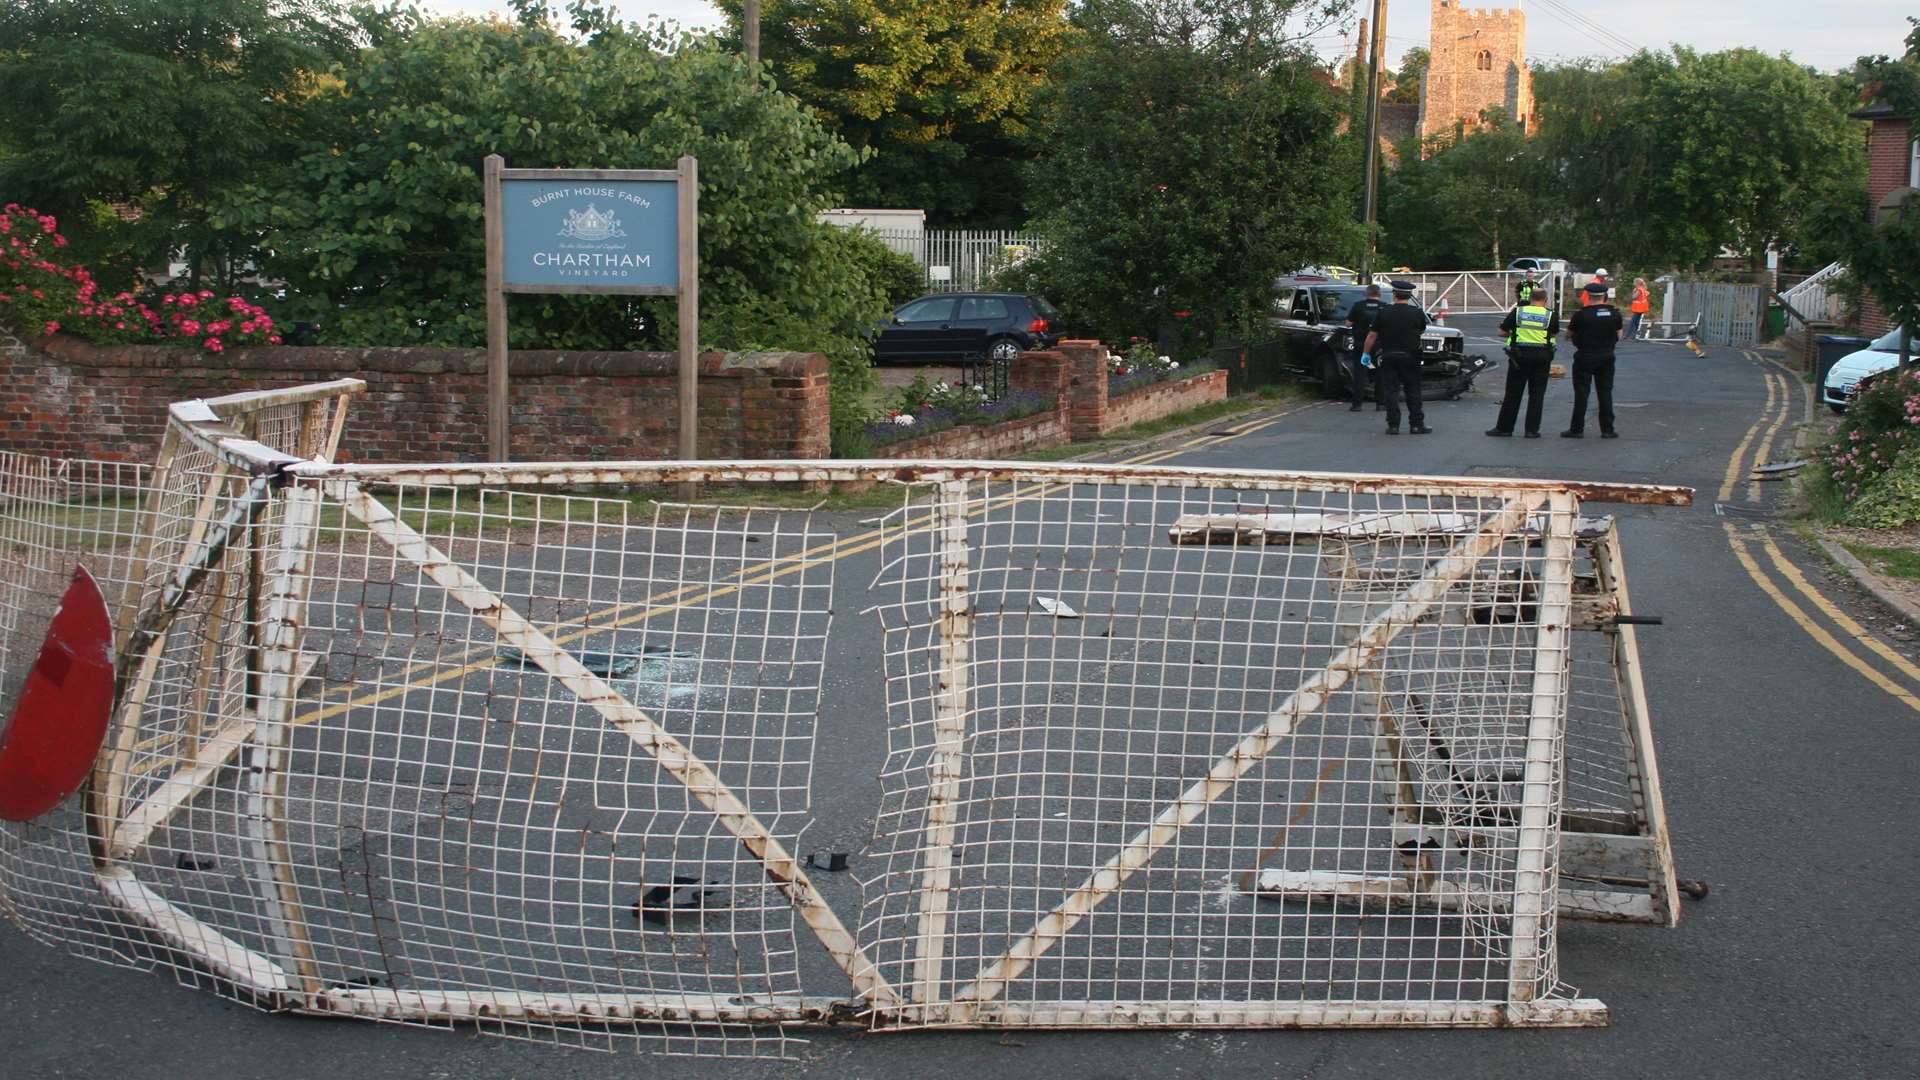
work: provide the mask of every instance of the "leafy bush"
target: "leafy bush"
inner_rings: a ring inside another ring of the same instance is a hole
[[[1895,528],[1920,522],[1920,449],[1908,448],[1892,460],[1891,467],[1881,472],[1859,497],[1849,503],[1843,520],[1847,524],[1863,528]]]
[[[918,262],[911,256],[894,250],[886,245],[878,236],[864,229],[841,230],[854,239],[849,251],[859,269],[869,281],[878,285],[884,294],[888,308],[896,308],[926,293],[925,273]]]
[[[1818,455],[1823,475],[1839,498],[1841,521],[1858,526],[1882,528],[1920,520],[1920,374],[1911,368],[1876,379],[1855,399],[1832,440]]]
[[[1183,365],[1169,356],[1159,354],[1153,343],[1136,339],[1125,351],[1109,356],[1109,398],[1117,397],[1160,382],[1191,378],[1213,370],[1217,366],[1210,361],[1200,361]]]
[[[672,37],[656,27],[619,26],[593,4],[571,5],[572,31],[545,23],[542,7],[521,4],[519,24],[464,19],[426,20],[410,14],[337,71],[337,85],[311,102],[311,129],[324,133],[273,183],[254,184],[223,203],[223,224],[261,235],[265,275],[286,281],[299,317],[319,323],[321,344],[479,346],[485,342],[482,163],[497,152],[513,167],[666,167],[689,153],[700,161],[701,348],[823,351],[832,361],[836,452],[855,450],[871,385],[866,343],[898,281],[898,262],[875,251],[873,242],[818,223],[816,213],[834,203],[832,184],[860,158],[801,104],[763,84],[741,57],[708,38]],[[510,298],[510,346],[520,349],[637,349],[671,347],[678,334],[673,300],[534,295]]]
[[[0,318],[27,333],[50,335],[61,331],[101,343],[184,342],[217,354],[234,345],[281,342],[273,319],[260,307],[239,296],[217,297],[210,289],[161,295],[152,307],[135,290],[106,295],[87,268],[64,258],[67,241],[54,217],[10,203],[0,209],[0,236],[7,240],[0,252]]]

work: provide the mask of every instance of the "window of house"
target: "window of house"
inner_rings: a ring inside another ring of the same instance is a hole
[[[1486,71],[1491,71],[1493,66],[1492,53],[1488,50],[1480,50],[1476,57],[1476,64],[1479,70]]]
[[[1908,187],[1920,187],[1920,141],[1910,142],[1910,159],[1908,183]]]

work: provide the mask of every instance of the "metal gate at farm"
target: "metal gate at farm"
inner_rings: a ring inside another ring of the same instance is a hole
[[[107,961],[155,969],[257,1007],[487,1030],[590,1047],[636,1042],[679,1053],[778,1054],[806,1027],[1590,1026],[1608,1014],[1562,979],[1556,929],[1561,917],[1674,924],[1679,904],[1618,533],[1593,502],[1686,503],[1678,488],[1093,465],[889,462],[330,465],[358,382],[177,405],[153,467],[0,456],[0,675],[14,675],[74,560],[92,567],[117,605],[123,691],[91,787],[42,819],[0,825],[0,910],[31,935]],[[899,506],[870,524],[809,510],[682,506],[630,494],[683,483],[898,485]],[[875,821],[857,896],[810,877],[799,841],[819,821]],[[814,747],[822,723],[873,751],[878,801],[837,788],[815,806]]]
[[[922,231],[871,229],[871,233],[892,249],[915,258],[926,274],[926,287],[932,291],[974,291],[988,288],[994,272],[1040,250],[1045,242],[1037,235],[1005,230],[930,230]]]
[[[1528,273],[1512,271],[1421,271],[1376,275],[1376,282],[1387,278],[1410,281],[1416,285],[1420,302],[1430,311],[1436,311],[1444,306],[1450,315],[1503,314],[1516,305],[1515,291],[1520,282],[1528,279]],[[1533,279],[1545,285],[1553,306],[1562,306],[1569,292],[1584,284],[1584,276],[1565,273],[1535,274]]]
[[[1758,342],[1763,299],[1762,287],[1755,285],[1678,280],[1671,283],[1668,304],[1672,320],[1684,324],[1698,318],[1697,338],[1704,343],[1734,347],[1750,346]]]

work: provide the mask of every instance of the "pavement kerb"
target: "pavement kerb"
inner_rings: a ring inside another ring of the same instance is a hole
[[[1885,578],[1874,571],[1842,545],[1824,537],[1816,537],[1818,544],[1831,560],[1883,604],[1898,613],[1912,625],[1920,626],[1920,607],[1901,596],[1889,586]]]

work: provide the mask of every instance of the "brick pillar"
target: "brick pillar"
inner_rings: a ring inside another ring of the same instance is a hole
[[[1009,385],[1015,390],[1031,390],[1055,398],[1058,406],[1067,407],[1070,381],[1070,370],[1067,360],[1060,352],[1052,350],[1035,350],[1021,353],[1013,362],[1009,371]]]
[[[1069,394],[1071,405],[1070,427],[1073,442],[1096,440],[1104,433],[1106,424],[1108,381],[1108,352],[1098,341],[1070,340],[1059,342],[1057,349],[1066,359],[1070,375]]]

